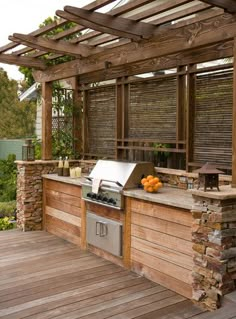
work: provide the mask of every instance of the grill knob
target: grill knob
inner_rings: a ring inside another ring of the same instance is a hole
[[[93,193],[91,192],[89,192],[85,195],[89,198],[92,198]]]
[[[95,200],[97,196],[96,193],[92,193],[91,197],[94,201]]]
[[[108,201],[109,204],[116,205],[116,201],[112,198],[111,197]]]
[[[97,196],[97,200],[102,200],[103,196],[102,194],[98,194]]]
[[[107,202],[108,201],[108,197],[107,196],[103,196],[102,200],[103,202]]]

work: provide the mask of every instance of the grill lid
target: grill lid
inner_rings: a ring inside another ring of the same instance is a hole
[[[115,187],[116,185],[124,189],[133,188],[137,187],[140,183],[141,178],[147,175],[154,174],[154,164],[150,162],[126,162],[110,160],[98,160],[98,161],[93,169],[90,174],[89,177],[92,181],[99,180],[101,181],[101,186],[106,185],[106,186]]]

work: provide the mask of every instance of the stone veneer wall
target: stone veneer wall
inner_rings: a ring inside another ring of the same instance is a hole
[[[43,174],[56,173],[58,164],[58,161],[16,161],[17,165],[17,227],[23,230],[23,231],[40,230],[42,229],[42,213],[43,205],[42,176]],[[82,167],[82,172],[87,174],[91,170],[95,163],[94,161],[70,161],[70,167],[78,166]]]
[[[198,174],[196,173],[191,173],[180,170],[165,168],[155,167],[155,170],[157,175],[164,184],[170,186],[170,187],[174,187],[182,189],[192,189],[197,188],[198,184]],[[220,175],[219,178],[219,185],[227,185],[231,183],[232,179],[232,177],[228,175]]]
[[[221,306],[222,296],[236,289],[236,198],[215,199],[203,197],[193,194],[194,202],[192,213],[194,220],[192,228],[192,236],[194,257],[194,265],[192,274],[193,278],[193,300],[212,310]]]

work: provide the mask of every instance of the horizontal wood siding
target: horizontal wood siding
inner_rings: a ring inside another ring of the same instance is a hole
[[[112,157],[114,156],[115,152],[115,137],[116,117],[115,94],[115,86],[110,87],[96,88],[88,91],[87,98],[87,139],[87,153],[100,155],[102,156],[106,155]]]
[[[198,75],[196,79],[196,105],[195,116],[194,139],[194,162],[203,164],[207,162],[215,163],[218,167],[231,166],[232,160],[232,119],[233,97],[233,84],[232,71],[223,71],[225,72]]]
[[[48,180],[44,180],[44,226],[47,231],[55,235],[71,242],[75,244],[80,245],[81,225],[81,187],[56,181]]]
[[[191,299],[191,273],[193,265],[192,256],[191,229],[192,217],[189,211],[134,199],[131,199],[131,266],[133,270],[185,296]]]
[[[129,130],[128,135],[129,138],[136,138],[145,139],[155,138],[158,140],[174,141],[176,137],[176,78],[169,78],[167,79],[163,79],[134,83],[130,85],[130,101],[128,119],[128,126]]]

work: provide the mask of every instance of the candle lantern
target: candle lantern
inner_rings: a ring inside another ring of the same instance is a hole
[[[197,189],[201,188],[199,187],[204,187],[204,191],[208,190],[206,189],[208,188],[213,189],[213,187],[217,188],[218,192],[219,190],[219,174],[224,173],[223,171],[219,170],[213,165],[209,163],[207,163],[200,168],[200,169],[194,171],[197,172],[199,174],[198,181],[198,185]]]
[[[22,147],[22,160],[25,161],[34,161],[35,159],[35,148],[33,144],[32,143],[32,139],[27,139],[26,138],[25,143]]]

